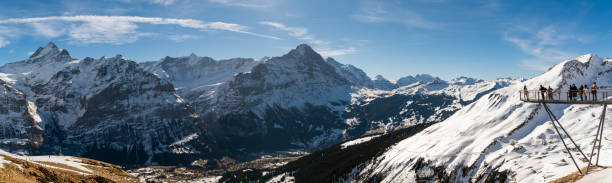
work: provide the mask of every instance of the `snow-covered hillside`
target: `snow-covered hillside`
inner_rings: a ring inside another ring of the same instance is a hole
[[[365,123],[371,125],[370,130],[377,132],[381,132],[390,131],[399,128],[404,128],[415,124],[422,123],[442,121],[459,109],[479,98],[497,89],[505,87],[520,82],[520,79],[500,79],[488,81],[473,79],[474,78],[461,77],[448,82],[439,79],[419,81],[415,83],[392,90],[383,90],[363,88],[352,94],[352,104],[347,113],[347,123],[352,125]],[[362,115],[358,112],[363,112],[370,115]]]
[[[0,181],[5,182],[137,182],[137,178],[123,171],[120,167],[110,164],[93,160],[68,156],[57,156],[53,155],[35,156],[29,156],[12,154],[6,151],[0,150]]]
[[[612,86],[612,60],[602,58],[589,54],[557,64],[540,76],[494,91],[460,110],[444,121],[434,125],[420,133],[404,140],[393,146],[383,154],[364,165],[357,167],[353,174],[347,175],[354,182],[374,179],[383,182],[409,182],[441,179],[454,182],[480,182],[497,176],[519,182],[547,182],[576,171],[552,126],[551,122],[544,110],[539,104],[526,103],[519,101],[519,92],[525,85],[534,89],[540,85],[567,90],[569,84],[590,84],[595,81],[601,86]],[[550,105],[551,109],[572,136],[583,151],[590,150],[603,106],[593,105]],[[608,166],[612,165],[612,158],[605,156],[612,153],[612,141],[605,138],[601,147],[602,155],[599,163]],[[606,123],[604,129],[604,137],[612,132],[612,124]],[[586,162],[579,162],[582,167],[586,166]],[[608,109],[607,116],[612,114]]]

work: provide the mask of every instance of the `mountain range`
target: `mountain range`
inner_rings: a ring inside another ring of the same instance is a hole
[[[378,76],[373,80],[357,67],[341,63],[331,58],[325,58],[303,43],[283,56],[258,59],[240,58],[221,60],[193,55],[182,57],[166,57],[156,61],[136,62],[119,55],[112,57],[74,59],[68,52],[51,43],[37,50],[27,59],[6,64],[0,67],[0,83],[3,89],[3,102],[0,106],[0,115],[2,119],[1,148],[19,154],[51,154],[61,152],[121,164],[188,164],[197,159],[217,158],[227,156],[237,159],[247,159],[277,151],[311,151],[327,147],[344,140],[371,134],[385,133],[419,124],[441,121],[495,90],[520,83],[522,79],[502,78],[490,81],[463,77],[447,81],[428,75],[408,76],[393,82]]]

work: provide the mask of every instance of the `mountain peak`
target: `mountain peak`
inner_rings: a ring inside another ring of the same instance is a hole
[[[575,59],[576,60],[583,63],[586,63],[592,60],[601,60],[601,58],[595,54],[590,53],[585,55],[580,56]]]
[[[56,45],[55,43],[51,42],[50,42],[44,47],[46,48],[59,50],[59,49]]]
[[[60,53],[60,49],[52,42],[50,42],[43,48],[44,47],[39,47],[31,56],[30,58],[43,57],[41,56],[54,55]],[[67,54],[67,51],[66,52]]]
[[[305,44],[300,44],[294,49],[289,52],[289,55],[302,56],[306,55],[317,54],[309,45]]]
[[[376,75],[374,79],[377,80],[388,80],[382,76],[383,75]]]

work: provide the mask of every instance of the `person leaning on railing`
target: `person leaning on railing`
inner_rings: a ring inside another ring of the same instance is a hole
[[[546,99],[545,94],[547,91],[547,89],[541,85],[540,84],[540,89],[539,89],[541,94],[541,98],[542,96],[541,100],[545,100]]]
[[[524,99],[528,101],[529,99],[528,94],[528,90],[526,86],[524,86],[523,91],[524,95]]]
[[[548,99],[551,100],[553,100],[553,89],[549,86],[547,90]]]

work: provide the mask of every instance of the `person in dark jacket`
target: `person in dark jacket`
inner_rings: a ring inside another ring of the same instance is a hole
[[[540,88],[541,98],[542,96],[541,100],[545,100],[546,99],[545,94],[547,90],[546,88],[541,85],[540,84]]]
[[[584,88],[581,84],[580,87],[577,91],[577,92],[580,97],[581,101],[584,101],[583,92]]]
[[[577,99],[577,91],[578,89],[576,85],[574,83],[573,85],[573,89],[572,87],[573,91],[573,98],[575,102]]]
[[[576,89],[574,88],[576,88],[574,84],[573,84],[569,86],[569,90],[568,94],[570,97],[570,101],[575,101],[576,99],[576,94],[575,96]]]

